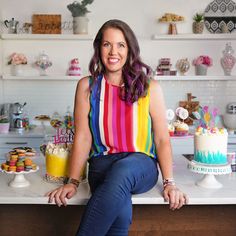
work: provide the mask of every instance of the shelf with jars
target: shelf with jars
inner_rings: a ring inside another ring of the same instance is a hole
[[[228,76],[202,76],[186,75],[184,76],[154,76],[155,81],[156,80],[163,81],[236,81],[236,75]]]
[[[93,40],[93,36],[85,34],[76,35],[74,34],[1,34],[0,37],[3,40]]]
[[[154,40],[236,40],[236,33],[223,33],[219,34],[174,34],[176,35],[170,34],[159,34],[152,35],[151,39]]]

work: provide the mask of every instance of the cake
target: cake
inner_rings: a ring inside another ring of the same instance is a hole
[[[70,65],[68,72],[68,75],[73,76],[80,76],[81,74],[81,69],[79,65],[79,60],[76,58],[75,58],[71,60]]]
[[[227,141],[228,135],[227,130],[223,128],[219,129],[215,127],[210,129],[210,128],[206,129],[199,126],[196,130],[194,137],[194,161],[202,164],[219,165],[223,165],[227,164]]]
[[[71,144],[56,144],[49,142],[46,147],[45,153],[46,163],[46,179],[50,182],[62,182],[66,179],[68,172],[68,161],[71,149]]]

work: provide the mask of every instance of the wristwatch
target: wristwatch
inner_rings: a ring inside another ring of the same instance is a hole
[[[65,184],[70,184],[70,183],[75,185],[77,188],[79,186],[80,182],[79,180],[72,178],[67,178],[65,182]]]

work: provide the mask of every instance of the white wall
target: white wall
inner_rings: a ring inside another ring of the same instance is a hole
[[[107,20],[113,18],[118,18],[125,21],[132,27],[139,39],[141,50],[141,55],[144,61],[154,69],[156,68],[159,58],[164,57],[170,57],[174,67],[177,60],[184,57],[188,57],[191,62],[199,54],[208,54],[213,58],[214,66],[208,69],[208,74],[222,76],[223,74],[219,59],[222,55],[222,51],[227,41],[154,41],[150,39],[153,34],[166,33],[168,25],[164,23],[158,23],[157,19],[167,12],[172,12],[186,17],[185,22],[177,24],[179,33],[192,33],[192,16],[197,12],[203,11],[211,0],[200,1],[198,0],[170,0],[166,1],[160,0],[148,0],[144,1],[138,0],[95,0],[93,4],[87,7],[92,12],[88,14],[89,20],[89,34],[94,36],[102,24]],[[0,80],[0,104],[4,102],[26,101],[28,103],[27,107],[31,116],[45,113],[50,115],[56,110],[64,114],[67,105],[73,106],[73,100],[76,82],[57,81],[53,82],[25,81],[4,81]],[[26,73],[33,74],[37,73],[32,64],[39,52],[43,50],[48,54],[53,62],[53,67],[49,69],[49,74],[65,74],[68,67],[69,60],[74,57],[79,57],[81,67],[85,76],[87,73],[87,66],[92,53],[92,41],[22,41],[18,42],[14,41],[4,41],[4,50],[1,51],[0,64],[2,59],[4,67],[0,69],[5,74],[9,73],[10,67],[6,66],[7,58],[11,52],[20,50],[26,54],[31,63],[25,67],[28,69]],[[186,92],[192,92],[202,104],[206,104],[219,107],[223,114],[225,107],[228,102],[236,101],[235,89],[236,85],[234,82],[218,81],[219,82],[192,81],[166,82],[161,81],[166,99],[167,107],[175,108],[180,100],[186,99]],[[13,17],[20,21],[21,26],[24,22],[30,22],[32,14],[46,13],[62,15],[62,22],[67,21],[72,21],[72,16],[65,6],[74,1],[62,0],[58,1],[52,0],[0,0],[0,20],[10,19]],[[64,29],[63,34],[71,34],[71,29]],[[194,72],[194,67],[192,66],[188,74],[193,76]],[[1,28],[3,33],[8,31],[1,23]],[[234,41],[231,43],[236,51],[236,45]],[[236,66],[232,73],[236,75]]]

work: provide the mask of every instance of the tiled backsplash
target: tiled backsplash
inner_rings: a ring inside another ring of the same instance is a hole
[[[191,92],[196,98],[195,100],[199,101],[201,105],[207,105],[211,107],[218,107],[221,114],[224,114],[226,106],[229,102],[236,102],[236,81],[209,81],[160,81],[164,94],[167,108],[172,108],[172,109],[177,107],[180,100],[182,101],[187,99],[187,93]]]
[[[63,115],[66,111],[67,106],[70,105],[73,111],[74,97],[77,81],[49,81],[5,80],[0,80],[0,103],[27,102],[26,109],[28,112],[31,119],[36,115],[41,114],[53,115],[51,114],[56,111]],[[220,113],[224,114],[226,105],[230,102],[236,102],[236,81],[169,81],[162,81],[160,83],[162,87],[166,103],[166,107],[174,109],[178,106],[178,102],[187,99],[187,93],[191,92],[193,96],[197,96],[195,100],[199,101],[201,105],[215,106],[220,109]]]

